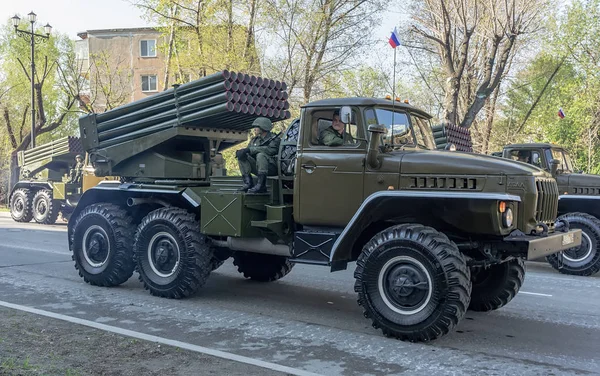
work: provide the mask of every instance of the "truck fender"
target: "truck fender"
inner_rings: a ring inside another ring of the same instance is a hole
[[[54,188],[53,187],[49,182],[45,181],[18,181],[13,187],[11,191],[10,195],[17,189],[23,188],[28,189],[33,189],[37,190],[42,189],[48,189],[52,190]]]
[[[337,238],[330,253],[330,262],[333,271],[346,262],[352,261],[352,251],[363,230],[367,228],[372,224],[384,220],[397,218],[406,215],[417,215],[420,213],[412,213],[419,203],[425,203],[443,208],[449,205],[463,207],[481,204],[488,205],[499,201],[514,202],[521,202],[521,197],[504,193],[461,192],[403,191],[393,191],[379,191],[372,194],[365,199],[350,221]]]
[[[81,211],[86,207],[92,204],[100,202],[109,202],[121,205],[126,205],[129,198],[138,199],[143,199],[153,197],[155,202],[164,202],[166,198],[177,203],[181,206],[193,210],[197,209],[200,204],[199,199],[189,188],[181,187],[171,187],[157,188],[132,184],[108,181],[110,182],[102,182],[95,186],[85,191],[82,195],[69,219],[68,226],[68,235],[70,239],[74,222]],[[155,197],[160,195],[160,199]]]
[[[560,195],[559,198],[558,210],[558,214],[561,215],[568,213],[575,212],[580,212],[588,214],[600,219],[600,196],[578,195]]]

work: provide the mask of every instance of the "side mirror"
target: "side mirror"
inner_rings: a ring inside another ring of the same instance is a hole
[[[560,166],[560,161],[556,159],[553,159],[549,162],[550,166],[550,171],[553,177],[554,175],[554,178],[557,174],[559,164]]]
[[[340,110],[340,119],[344,124],[348,124],[351,123],[352,111],[350,107],[348,106],[343,106]]]
[[[369,125],[368,130],[371,134],[368,148],[367,161],[370,168],[376,169],[380,167],[380,162],[378,158],[379,154],[379,144],[381,139],[380,135],[386,134],[388,130],[385,126],[372,124],[373,125]]]

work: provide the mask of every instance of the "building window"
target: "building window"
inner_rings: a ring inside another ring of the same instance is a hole
[[[156,40],[141,40],[141,50],[140,55],[143,57],[156,57]]]
[[[142,78],[142,91],[145,92],[157,91],[157,76],[155,75],[143,75]]]

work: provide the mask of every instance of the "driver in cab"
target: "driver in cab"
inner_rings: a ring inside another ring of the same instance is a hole
[[[349,134],[345,132],[345,125],[340,119],[340,111],[335,109],[333,116],[332,125],[322,130],[319,136],[320,140],[323,145],[330,146],[339,146],[344,144],[344,139],[348,143],[354,143],[353,137]]]

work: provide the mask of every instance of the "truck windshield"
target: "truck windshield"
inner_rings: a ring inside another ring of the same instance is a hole
[[[377,124],[384,125],[387,129],[387,133],[383,137],[383,142],[393,147],[399,147],[405,145],[416,145],[428,149],[434,149],[434,143],[430,125],[426,119],[405,113],[401,111],[392,111],[388,109],[380,108],[375,108],[376,119],[374,119]]]
[[[573,172],[573,167],[570,155],[561,149],[557,149],[553,148],[548,151],[547,152],[549,160],[554,159],[558,160],[560,164],[559,163],[558,169],[567,172]]]

